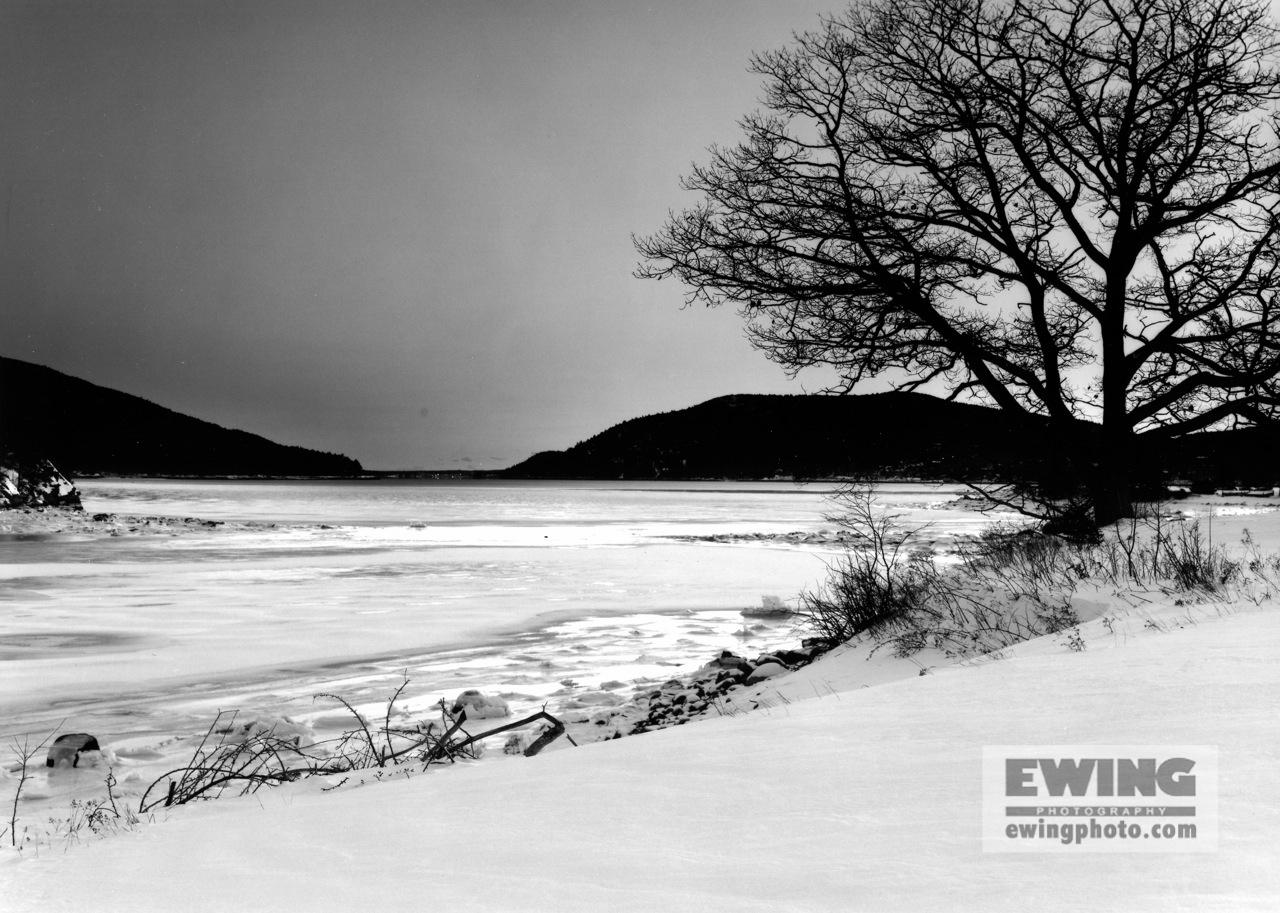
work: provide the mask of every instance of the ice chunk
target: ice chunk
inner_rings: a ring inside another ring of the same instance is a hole
[[[740,613],[745,617],[786,617],[792,614],[791,610],[780,597],[773,595],[761,595],[762,604],[760,607],[743,609]]]

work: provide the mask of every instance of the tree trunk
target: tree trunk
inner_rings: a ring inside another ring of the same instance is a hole
[[[1110,525],[1121,519],[1134,517],[1133,489],[1136,474],[1134,460],[1138,458],[1138,449],[1133,434],[1102,435],[1092,463],[1092,476],[1089,482],[1089,494],[1095,521],[1099,528]]]
[[[1095,521],[1100,528],[1111,525],[1121,519],[1134,517],[1134,507],[1132,497],[1132,486],[1127,474],[1118,473],[1110,474],[1105,471],[1100,471],[1095,479],[1090,495]]]

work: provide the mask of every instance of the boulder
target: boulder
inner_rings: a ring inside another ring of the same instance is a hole
[[[46,761],[46,766],[51,768],[66,767],[79,767],[82,755],[89,752],[100,752],[101,748],[96,738],[90,734],[82,733],[67,733],[56,738],[49,751]]]
[[[812,651],[807,649],[798,650],[788,649],[775,650],[772,655],[785,664],[791,666],[803,665],[809,662],[812,658]]]
[[[451,713],[456,714],[464,710],[469,720],[506,717],[510,714],[508,703],[500,697],[484,695],[479,690],[469,689],[460,693],[455,700],[451,708]]]
[[[748,672],[753,668],[751,663],[746,659],[735,654],[728,650],[724,650],[717,658],[709,663],[708,667],[724,670],[739,670]]]
[[[751,684],[782,674],[788,671],[787,667],[777,662],[766,662],[755,668],[747,678],[746,683]]]

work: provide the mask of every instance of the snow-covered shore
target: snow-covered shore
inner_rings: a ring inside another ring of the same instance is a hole
[[[1030,643],[1003,658],[866,687],[866,657],[853,649],[829,656],[763,691],[762,709],[675,729],[500,763],[483,763],[322,794],[315,784],[184,808],[128,834],[18,860],[8,853],[0,872],[4,910],[170,910],[398,908],[406,904],[455,910],[1135,910],[1272,910],[1280,897],[1280,804],[1272,784],[1280,747],[1279,613],[1269,606],[1189,610],[1171,604],[1128,611],[1107,630],[1097,622],[1083,627],[1087,649],[1072,652],[1059,643]],[[1218,852],[1198,854],[1041,853],[1027,856],[982,853],[980,761],[985,744],[1216,744],[1222,766]]]
[[[862,646],[840,648],[796,672],[735,692],[710,717],[690,725],[574,748],[561,740],[536,758],[491,756],[474,763],[353,780],[332,792],[324,779],[162,812],[136,828],[101,841],[84,831],[0,854],[0,910],[223,910],[249,903],[261,910],[411,904],[470,910],[940,910],[1067,909],[1270,910],[1280,900],[1280,802],[1269,780],[1280,754],[1279,674],[1280,620],[1272,595],[1237,588],[1214,600],[1160,592],[1128,593],[1103,589],[1078,593],[1079,627],[1005,649],[1000,656],[958,663],[928,652],[906,660]],[[1114,853],[1092,847],[1028,855],[983,853],[983,747],[1021,745],[1216,745],[1219,762],[1219,839],[1214,852]],[[1184,506],[1201,515],[1214,511],[1214,540],[1236,544],[1247,527],[1264,551],[1280,550],[1280,513],[1270,504],[1201,499]],[[724,556],[755,551],[720,545]]]

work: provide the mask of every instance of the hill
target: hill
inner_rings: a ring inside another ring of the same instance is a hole
[[[1038,461],[1035,442],[1015,432],[1000,411],[977,406],[949,403],[921,394],[885,393],[856,396],[792,395],[734,395],[717,398],[687,409],[628,420],[564,451],[542,452],[502,473],[511,478],[629,478],[639,479],[760,478],[782,477],[813,478],[870,474],[926,477],[994,477],[1006,466]]]
[[[717,398],[689,408],[625,421],[563,451],[543,451],[497,475],[522,479],[734,479],[866,477],[1004,481],[1053,475],[1056,456],[1042,437],[1014,426],[1002,411],[910,393],[881,393],[865,395],[734,395]],[[1197,491],[1236,486],[1269,487],[1280,483],[1273,454],[1280,450],[1280,428],[1272,427],[1198,434],[1152,451],[1147,459],[1156,478],[1189,482]]]
[[[362,472],[359,462],[341,455],[278,444],[254,434],[226,428],[173,411],[136,396],[105,388],[39,365],[0,356],[0,449],[24,458],[46,458],[67,475],[104,474],[189,476],[348,476]]]

